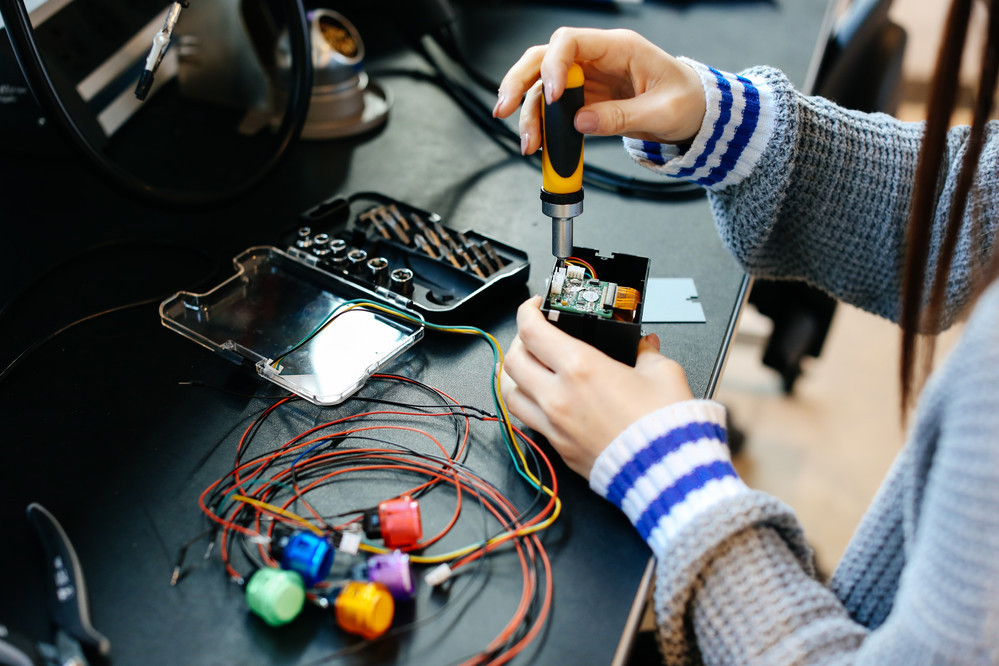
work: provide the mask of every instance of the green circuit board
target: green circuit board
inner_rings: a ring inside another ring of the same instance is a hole
[[[613,283],[590,279],[566,278],[560,286],[556,283],[549,293],[549,308],[573,313],[593,315],[603,318],[610,319],[613,315],[613,307],[617,285]]]

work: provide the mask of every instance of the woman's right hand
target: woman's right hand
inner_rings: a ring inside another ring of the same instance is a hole
[[[585,77],[584,105],[575,117],[575,128],[584,134],[625,136],[637,139],[662,143],[684,143],[690,141],[699,131],[705,112],[705,93],[698,74],[692,68],[673,57],[633,31],[572,28],[560,28],[552,35],[549,44],[530,48],[504,76],[493,113],[494,117],[505,118],[512,114],[524,96],[524,102],[519,121],[522,154],[529,154],[539,150],[541,143],[540,105],[542,94],[549,102],[558,100],[564,90],[569,67],[574,61],[583,68]]]

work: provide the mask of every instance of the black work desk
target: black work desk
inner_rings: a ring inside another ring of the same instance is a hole
[[[352,643],[318,610],[280,631],[268,628],[246,612],[240,589],[226,580],[216,557],[172,589],[168,581],[180,546],[205,525],[195,503],[200,489],[227,469],[238,434],[263,404],[261,400],[179,384],[191,380],[262,394],[274,393],[255,377],[162,327],[153,304],[110,314],[73,327],[33,353],[0,384],[2,461],[0,465],[0,623],[37,637],[47,636],[40,547],[23,518],[27,503],[40,501],[60,519],[77,548],[87,578],[94,624],[112,640],[112,663],[305,663]],[[335,142],[301,142],[265,186],[238,202],[209,212],[181,213],[160,210],[123,198],[93,176],[91,169],[72,154],[3,157],[0,196],[5,233],[0,302],[16,297],[0,316],[0,362],[4,366],[35,341],[84,315],[185,289],[202,292],[231,273],[229,259],[248,246],[273,243],[302,210],[333,194],[373,189],[440,214],[450,227],[475,229],[528,252],[532,265],[529,285],[492,302],[472,321],[507,345],[515,334],[514,309],[527,295],[541,291],[550,268],[550,222],[539,211],[540,173],[490,142],[440,90],[410,77],[380,78],[395,96],[389,122],[382,131]],[[542,43],[559,24],[636,28],[667,49],[734,71],[756,63],[779,66],[801,85],[825,15],[827,0],[648,3],[609,10],[523,3],[466,3],[458,32],[476,63],[496,79],[528,45]],[[585,483],[559,465],[563,516],[543,537],[554,564],[555,598],[547,628],[514,663],[608,663],[625,657],[649,586],[649,552],[622,515],[589,491]],[[745,276],[720,244],[705,200],[664,204],[587,190],[584,214],[576,220],[576,245],[650,257],[652,277],[693,277],[708,323],[646,326],[661,336],[663,352],[683,364],[695,395],[713,395],[747,285]],[[509,556],[499,555],[491,565],[488,582],[462,612],[340,661],[447,664],[473,653],[494,636],[519,596],[519,573]],[[483,343],[429,334],[395,371],[412,374],[469,404],[492,408],[487,382],[492,356]],[[477,429],[470,462],[522,503],[531,495],[512,471],[492,428]],[[587,156],[607,166],[642,176],[624,157],[617,141],[590,141]],[[420,59],[403,49],[383,49],[369,67],[422,67]],[[319,418],[319,409],[303,405],[286,423],[289,430]],[[359,17],[362,32],[375,18]]]

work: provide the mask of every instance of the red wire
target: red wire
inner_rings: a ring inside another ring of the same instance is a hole
[[[340,456],[365,456],[385,463],[359,465],[338,469],[313,480],[302,489],[294,482],[292,497],[278,508],[285,509],[297,500],[301,500],[315,518],[330,527],[304,496],[331,478],[347,473],[387,469],[420,474],[430,477],[428,481],[415,487],[409,493],[442,482],[454,485],[456,494],[456,509],[447,524],[437,535],[405,550],[422,549],[440,540],[452,529],[460,515],[462,489],[474,492],[482,505],[503,525],[508,525],[509,534],[457,560],[451,567],[452,571],[511,541],[520,561],[524,582],[520,601],[511,619],[479,657],[471,659],[468,663],[506,663],[533,641],[543,626],[550,611],[553,589],[550,560],[537,534],[524,535],[517,532],[545,520],[553,509],[557,495],[557,479],[550,461],[537,444],[516,427],[512,428],[543,460],[551,479],[552,493],[544,508],[524,523],[517,521],[517,509],[500,491],[472,474],[459,471],[443,445],[429,433],[416,428],[393,425],[379,425],[358,427],[304,441],[309,435],[337,424],[373,416],[456,416],[465,420],[465,427],[456,459],[463,457],[469,438],[470,418],[458,402],[441,390],[429,387],[461,409],[462,415],[451,412],[432,413],[386,410],[366,412],[340,418],[314,427],[296,436],[271,453],[239,465],[205,489],[199,497],[199,507],[209,518],[222,526],[220,551],[228,573],[235,579],[242,578],[229,561],[227,539],[230,530],[252,537],[263,536],[261,521],[265,515],[272,518],[265,537],[271,537],[278,520],[292,525],[298,522],[262,507],[239,503],[226,519],[207,507],[204,499],[229,477],[234,479],[222,497],[236,490],[265,502],[278,492],[280,481],[293,474],[293,470],[308,471],[324,465]],[[243,485],[279,459],[324,440],[379,428],[410,431],[430,438],[443,453],[445,461],[438,465],[402,457],[394,449],[347,449],[318,454],[274,474],[253,493],[244,492]],[[542,605],[528,632],[515,644],[497,654],[491,654],[506,643],[522,624],[530,607],[537,588],[536,562],[541,559],[545,581]],[[291,398],[286,398],[267,408],[243,433],[237,446],[237,462],[255,425]],[[234,521],[242,511],[256,511],[252,524],[259,529],[255,531]],[[261,542],[259,549],[267,564],[277,565]],[[415,383],[405,377],[374,375]],[[257,468],[243,478],[239,475],[251,467]]]

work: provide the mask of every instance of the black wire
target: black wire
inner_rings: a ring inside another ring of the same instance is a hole
[[[323,658],[317,663],[334,659],[354,653],[394,636],[411,631],[434,620],[447,608],[443,607],[431,615],[416,621],[394,628],[378,638],[358,643]],[[485,511],[485,500],[474,484],[463,481],[462,485],[478,499],[483,518],[484,536],[480,550],[485,551],[488,541],[495,536],[511,530],[515,522],[522,519],[523,513],[517,519],[499,520],[503,529],[495,533],[490,533],[488,529],[488,517]],[[306,478],[317,477],[327,474],[329,469],[354,464],[359,460],[364,460],[368,455],[360,450],[358,453],[333,460],[314,461],[313,465],[307,468]],[[374,437],[355,435],[355,439],[368,440],[402,449],[402,454],[408,454],[415,458],[447,462],[444,458],[418,452],[403,445]],[[529,629],[532,617],[526,613],[522,623],[505,643],[494,650],[491,654],[500,654],[523,637]],[[535,548],[529,541],[533,535],[524,535],[515,538],[524,543],[536,572],[540,565]],[[461,468],[465,473],[466,479],[473,479],[499,493],[498,488],[463,465],[455,464],[454,468]],[[246,538],[239,540],[248,560],[252,563],[256,560]],[[538,593],[542,585],[535,584],[532,594],[531,607],[535,607],[540,601]],[[309,492],[337,482],[335,478],[311,487]],[[485,558],[480,558],[470,575],[475,576],[485,562]],[[454,600],[453,594],[449,599],[448,604]],[[274,503],[273,498],[268,498],[269,502]]]
[[[354,435],[352,439],[371,441],[400,449],[401,453],[439,464],[444,463],[467,474],[469,478],[474,478],[484,485],[501,494],[500,490],[492,483],[475,473],[471,468],[460,463],[450,461],[443,457],[419,452],[402,444],[370,436],[364,436]],[[360,451],[358,453],[341,456],[335,459],[319,461],[312,461],[313,465],[309,467],[309,459],[298,464],[303,467],[302,478],[306,480],[320,477],[325,474],[327,466],[334,467],[350,464],[367,457],[366,452]],[[498,519],[501,529],[494,533],[489,533],[487,540],[504,533],[512,531],[516,522],[522,522],[524,518],[531,514],[538,503],[538,497],[544,497],[544,492],[538,489],[534,499],[528,507],[506,522]],[[328,517],[342,517],[364,512],[369,509],[354,509],[335,514]],[[331,479],[314,487],[319,488],[336,482],[336,479]]]
[[[430,454],[420,453],[401,444],[377,438],[354,434],[349,439],[371,440],[396,447],[417,456],[443,464],[454,466],[473,474],[470,468],[455,460],[453,454],[450,460]],[[530,515],[545,496],[541,487],[537,487],[531,503],[517,515],[515,521],[503,523],[504,531],[511,531],[514,522],[523,521],[526,516]],[[306,458],[291,466],[293,483],[297,485],[296,474],[302,474],[303,479],[313,478],[313,474],[318,475],[318,471],[308,468],[303,469],[310,459]],[[258,419],[252,426],[245,439],[243,450],[245,452],[265,419],[276,410],[272,410]],[[536,476],[540,481],[543,476],[542,467],[533,448],[528,445],[527,449],[533,463]],[[419,382],[398,376],[387,375],[382,377],[406,383],[414,383],[422,388],[437,394],[433,388]],[[223,493],[220,484],[205,503],[209,505],[216,505],[228,492]],[[238,458],[234,469],[246,465],[251,465],[254,461],[270,456],[272,452],[266,452],[245,462]],[[260,477],[264,471],[279,463],[275,457],[253,474]],[[351,461],[359,457],[363,457],[362,453],[324,462],[334,465],[342,461]],[[241,513],[248,507],[244,504],[239,512],[234,515],[230,522],[237,522]],[[343,512],[337,515],[348,515],[365,511],[361,509]],[[479,479],[498,492],[498,488],[476,475]],[[452,413],[459,418],[465,416],[458,413]],[[314,450],[326,449],[317,445]],[[469,418],[485,418],[469,415]],[[340,437],[341,442],[347,437]]]
[[[489,654],[497,655],[509,649],[528,632],[541,600],[540,595],[543,578],[537,553],[530,539],[537,535],[524,535],[516,538],[527,548],[535,570],[535,581],[530,606],[535,612],[529,611],[509,639]],[[358,643],[312,663],[322,663],[358,652],[386,639],[406,633],[435,620],[452,607],[458,595],[449,596],[447,604],[428,616],[395,628],[378,638]],[[351,439],[369,440],[400,449],[401,454],[449,466],[459,472],[468,479],[473,479],[498,493],[498,488],[463,464],[440,456],[419,452],[404,445],[379,438],[354,434]],[[308,480],[327,474],[330,469],[353,464],[368,457],[364,451],[334,459],[320,460],[305,458],[292,465],[292,472],[297,466],[301,471],[301,479]],[[477,498],[483,517],[484,537],[481,548],[484,554],[488,541],[495,535],[510,531],[516,522],[522,521],[540,501],[544,494],[540,488],[536,488],[535,497],[528,508],[520,512],[515,519],[499,520],[502,529],[495,533],[490,532],[485,511],[485,500],[475,484],[463,482],[463,486]],[[431,392],[443,401],[443,407],[453,407],[439,392],[421,382],[395,375],[385,375],[377,378],[417,386],[421,389]],[[239,538],[240,548],[248,563],[258,567],[264,565],[257,558],[249,539]],[[463,594],[470,589],[486,564],[487,558],[481,556],[473,569],[468,575],[470,581],[461,587],[458,594]],[[250,429],[244,443],[244,450],[249,448],[251,440],[260,431],[259,427]],[[528,446],[539,479],[542,470],[534,450]],[[483,419],[494,417],[478,414],[467,415],[451,412],[456,417]],[[244,524],[239,522],[240,511],[232,519],[233,523],[248,525],[253,513],[247,512]],[[310,488],[310,492],[336,481],[331,479]],[[273,498],[281,495],[282,488],[276,485],[274,496],[268,498],[273,504]],[[384,400],[404,407],[415,408],[412,404]],[[327,447],[317,448],[309,452],[311,457]],[[369,398],[365,401],[382,402],[380,398]],[[297,488],[293,491],[297,497],[303,497]],[[269,413],[258,420],[261,424]]]
[[[425,617],[406,624],[394,627],[381,636],[374,639],[364,640],[308,663],[307,666],[325,663],[351,655],[402,634],[411,632],[420,627],[436,620],[446,612],[453,608],[455,603],[470,590],[476,580],[480,581],[479,588],[484,588],[487,579],[480,575],[487,562],[486,558],[480,558],[469,575],[465,578],[468,582],[463,585],[456,591],[449,592],[446,601],[436,611]]]
[[[49,334],[33,343],[14,358],[0,373],[0,385],[10,376],[11,372],[33,354],[63,333],[85,322],[122,311],[161,302],[167,296],[161,296],[110,308],[78,319]]]
[[[684,181],[663,182],[628,177],[594,165],[584,163],[583,178],[584,184],[625,196],[658,200],[690,200],[704,196],[704,189],[696,184]],[[520,154],[520,137],[502,121],[492,117],[491,110],[471,91],[448,75],[442,65],[420,41],[413,46],[435,71],[438,76],[427,79],[441,86],[492,139],[502,144],[508,152]],[[449,29],[429,35],[433,42],[459,66],[465,74],[490,94],[495,94],[498,87],[495,82],[476,70],[462,53]],[[530,161],[540,168],[540,160],[535,154]]]
[[[115,239],[92,246],[76,253],[50,266],[38,275],[15,295],[0,305],[0,322],[28,294],[39,287],[44,281],[56,273],[80,261],[105,251],[138,246],[162,247],[183,250],[200,255],[210,263],[211,268],[206,278],[214,273],[218,263],[213,256],[202,248],[178,243],[172,241],[128,239]]]
[[[95,147],[78,124],[61,98],[45,64],[23,0],[0,0],[0,16],[3,20],[16,58],[35,97],[48,116],[55,119],[66,138],[90,159],[99,173],[109,184],[125,194],[145,202],[163,206],[184,208],[217,205],[231,201],[255,189],[287,155],[289,148],[299,135],[306,119],[312,90],[312,60],[308,34],[308,22],[302,0],[290,0],[288,30],[292,60],[288,101],[277,133],[278,139],[274,150],[256,171],[239,184],[225,189],[192,192],[187,189],[174,189],[158,187],[145,182],[110,159]]]

